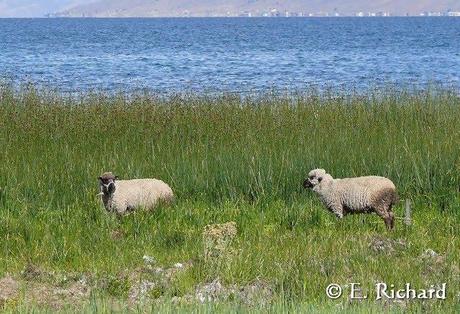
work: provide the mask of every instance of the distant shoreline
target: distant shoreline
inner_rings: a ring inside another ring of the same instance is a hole
[[[403,18],[460,18],[460,16],[431,16],[409,15],[374,16],[365,16],[345,15],[340,16],[307,16],[273,17],[257,16],[253,17],[241,16],[39,16],[29,17],[25,16],[21,17],[4,17],[0,16],[0,19],[283,19],[281,20],[290,19],[340,19],[345,18],[368,19],[380,19]]]

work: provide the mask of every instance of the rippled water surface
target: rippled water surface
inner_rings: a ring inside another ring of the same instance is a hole
[[[439,83],[460,89],[460,18],[229,18],[204,18],[200,19],[0,19],[0,77],[15,82],[34,82],[64,91],[96,89],[113,91],[146,88],[161,92],[186,91],[262,91],[270,89],[304,89],[311,86],[367,89],[381,84],[412,85],[424,86],[429,83]]]

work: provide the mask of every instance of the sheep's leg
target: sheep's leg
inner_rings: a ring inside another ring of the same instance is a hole
[[[344,217],[344,213],[342,205],[334,204],[330,206],[331,213],[332,212],[337,218],[342,219]]]
[[[385,207],[387,206],[382,205],[374,209],[376,213],[376,214],[384,220],[386,227],[388,230],[392,230],[394,226],[394,215],[391,210],[391,209]]]
[[[335,200],[326,200],[322,199],[323,203],[327,209],[329,211],[334,214],[337,218],[342,219],[344,215],[343,207],[340,202],[339,202]]]
[[[392,230],[394,227],[394,214],[390,211],[388,212],[387,212],[384,218],[383,217],[386,226],[388,230]]]
[[[395,222],[394,214],[392,211],[392,204],[386,206],[385,214],[386,213],[385,223],[388,229],[390,230],[394,229],[394,220]]]
[[[394,219],[390,214],[389,212],[385,217],[384,219],[385,223],[386,226],[388,230],[392,230],[393,229],[394,221],[393,221]]]
[[[395,221],[394,214],[391,209],[391,206],[388,210],[388,214],[390,222],[390,228],[389,228],[390,230],[394,229],[394,225]]]
[[[335,216],[340,219],[343,219],[344,216],[342,212],[334,212]]]

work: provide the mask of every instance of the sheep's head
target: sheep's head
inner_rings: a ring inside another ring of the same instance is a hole
[[[328,181],[332,179],[332,178],[329,174],[328,175],[324,169],[315,169],[311,171],[310,171],[307,178],[305,180],[303,184],[304,188],[308,189],[312,189],[315,190],[315,188],[320,186],[323,183]]]
[[[114,193],[115,191],[115,182],[117,178],[118,180],[118,176],[113,175],[111,172],[107,172],[100,176],[99,178],[99,182],[101,193],[105,195],[110,195]]]

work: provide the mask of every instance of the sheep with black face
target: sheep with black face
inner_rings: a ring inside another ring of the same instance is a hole
[[[313,190],[320,198],[326,207],[339,218],[343,218],[346,214],[363,213],[375,213],[383,219],[387,228],[394,229],[394,215],[392,211],[392,206],[398,202],[398,197],[395,186],[392,181],[384,177],[375,176],[335,179],[323,169],[316,169],[310,171],[303,184],[305,188]]]
[[[152,209],[160,202],[170,203],[174,197],[172,189],[163,181],[155,179],[144,179],[122,180],[118,180],[118,177],[109,172],[105,172],[99,179],[100,193],[105,209],[110,212],[115,212],[119,214],[124,214],[139,208]]]

